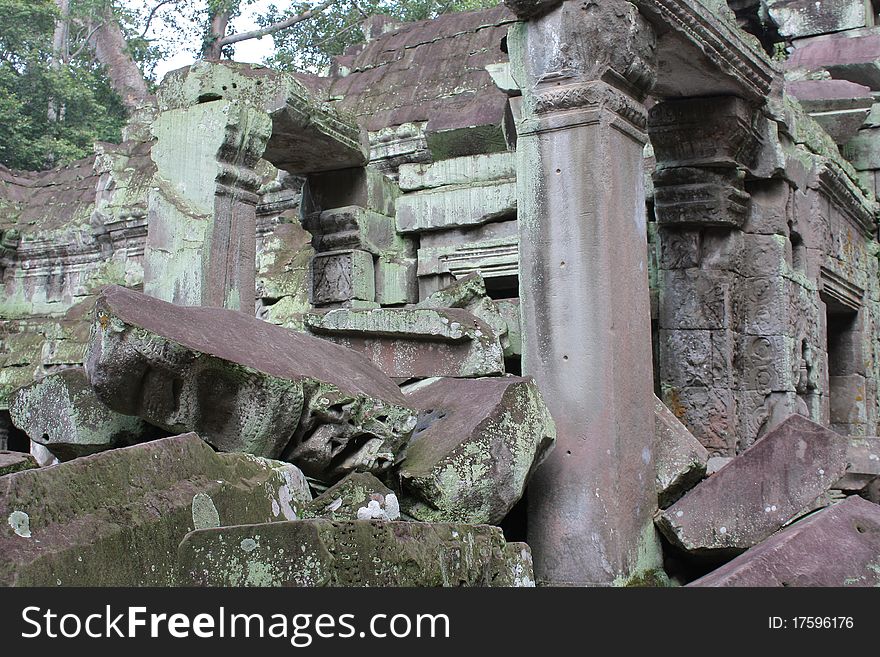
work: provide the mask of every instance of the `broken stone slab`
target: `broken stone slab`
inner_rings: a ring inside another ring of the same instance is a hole
[[[466,380],[445,378],[414,385],[407,395],[408,402],[421,411],[418,424],[408,447],[405,458],[396,471],[401,490],[401,509],[410,516],[421,521],[499,524],[521,497],[530,477],[555,444],[556,434],[555,424],[533,379],[516,377]]]
[[[847,470],[845,475],[834,484],[834,489],[851,492],[863,491],[873,480],[880,478],[880,437],[849,437],[847,451]]]
[[[801,80],[786,83],[786,91],[797,98],[807,112],[834,140],[838,144],[845,144],[857,133],[867,117],[873,104],[873,98],[869,87],[844,80]]]
[[[476,226],[515,215],[517,201],[515,181],[492,181],[492,183],[449,186],[410,193],[402,196],[397,200],[396,209],[397,230],[401,233],[409,233],[433,230],[441,230],[466,226]]]
[[[82,368],[70,368],[48,376],[41,380],[18,390],[11,399],[10,412],[14,424],[26,433],[31,440],[42,445],[63,461],[121,446],[129,445],[158,437],[160,432],[139,418],[114,412],[98,399]]]
[[[433,293],[416,304],[415,308],[463,308],[477,317],[491,327],[493,331],[499,338],[505,353],[505,357],[509,355],[510,345],[508,320],[502,312],[498,304],[488,296],[484,278],[478,270],[461,278],[451,284]]]
[[[179,584],[187,586],[226,586],[351,587],[530,586],[534,586],[530,550],[524,543],[506,543],[500,528],[460,524],[397,522],[309,520],[193,531],[185,537],[178,549],[180,568]]]
[[[817,587],[880,586],[880,507],[855,495],[796,522],[714,571],[690,584],[693,587],[721,587],[740,586],[763,587]]]
[[[8,586],[166,586],[174,583],[176,548],[184,536],[194,529],[293,519],[301,506],[310,501],[289,471],[294,468],[244,454],[217,454],[195,434],[187,434],[84,457],[49,468],[22,471],[0,478],[0,584]]]
[[[25,470],[39,467],[38,463],[31,454],[27,453],[4,450],[0,452],[0,476],[6,475]]]
[[[301,519],[322,517],[332,520],[352,520],[359,519],[359,511],[368,509],[371,502],[377,503],[379,510],[384,512],[386,520],[397,520],[401,514],[393,491],[372,475],[368,473],[351,473],[317,497],[302,510]],[[393,497],[389,504],[385,501]]]
[[[240,313],[223,309],[177,306],[117,286],[106,287],[96,306],[96,318],[86,355],[85,369],[99,399],[118,412],[135,415],[170,432],[192,430],[220,451],[242,451],[273,458],[283,455],[312,476],[331,480],[355,470],[384,470],[392,464],[411,433],[416,419],[396,385],[362,356],[330,342],[273,325]]]
[[[375,309],[336,309],[323,313],[309,313],[305,319],[306,329],[311,333],[363,354],[388,376],[403,379],[437,376],[472,377],[495,375],[504,373],[503,350],[493,329],[479,318],[463,309],[453,308],[379,308]]]
[[[758,544],[809,508],[812,503],[846,473],[846,438],[799,415],[792,415],[723,468],[691,490],[671,506],[657,515],[656,524],[663,534],[677,547],[688,552],[702,555],[738,553]]]
[[[844,34],[834,34],[811,40],[793,51],[785,63],[785,70],[790,71],[801,69],[808,71],[827,70],[833,78],[845,80],[870,87],[874,91],[880,90],[880,34],[871,34],[862,36],[850,37]]]
[[[705,476],[708,457],[708,452],[663,402],[655,397],[654,402],[655,434],[655,464],[659,506],[665,508],[672,504]]]

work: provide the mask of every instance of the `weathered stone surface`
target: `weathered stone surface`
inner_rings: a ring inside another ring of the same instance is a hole
[[[331,310],[325,313],[312,313],[306,316],[306,327],[310,332],[363,354],[388,376],[402,379],[437,376],[470,377],[504,373],[503,351],[498,338],[492,328],[474,315],[459,308],[378,308],[372,310],[342,309]]]
[[[505,377],[471,380],[442,379],[417,386],[407,396],[408,402],[421,411],[419,422],[402,463],[396,472],[401,488],[401,506],[405,513],[419,520],[498,524],[521,497],[527,481],[552,448],[556,437],[555,425],[533,380],[519,377]]]
[[[10,474],[24,470],[40,467],[33,456],[27,453],[8,451],[4,450],[0,452],[0,476]]]
[[[880,586],[880,506],[854,496],[794,523],[716,570],[690,584],[695,587],[745,586],[760,587],[818,587]]]
[[[855,135],[865,120],[873,104],[873,98],[869,87],[844,80],[832,80],[807,80],[793,81],[786,84],[786,91],[796,97],[814,120],[827,131],[837,144],[845,144]]]
[[[512,181],[516,178],[514,153],[506,152],[447,159],[429,164],[414,163],[401,165],[399,172],[399,183],[401,190],[408,192],[441,187],[451,185],[472,185],[476,183],[505,180]]]
[[[766,0],[766,5],[769,15],[778,27],[779,34],[784,37],[797,38],[858,28],[872,25],[873,21],[870,11],[871,5],[860,0],[824,0],[818,4],[813,0]]]
[[[174,583],[177,545],[189,531],[211,527],[294,519],[300,506],[308,501],[289,473],[270,462],[243,454],[218,454],[193,433],[93,455],[49,468],[22,471],[0,478],[0,584],[28,586],[166,586]]]
[[[811,503],[833,485],[846,471],[846,438],[795,414],[783,422],[722,469],[698,485],[657,517],[657,526],[673,544],[689,552],[702,554],[740,552],[758,544],[810,507]]]
[[[336,251],[346,249],[358,249],[377,256],[391,252],[403,253],[406,249],[405,242],[396,234],[394,218],[357,206],[344,206],[309,215],[302,224],[313,236],[313,244],[318,252]]]
[[[328,94],[332,99],[341,98],[335,104],[355,114],[359,123],[372,133],[373,160],[378,156],[388,157],[386,138],[397,130],[396,142],[404,134],[412,135],[414,126],[423,125],[419,152],[424,152],[430,141],[434,160],[507,149],[501,128],[507,103],[507,94],[496,87],[484,66],[507,61],[507,56],[499,46],[516,17],[503,6],[477,11],[447,13],[434,19],[405,24],[394,30],[377,35],[349,57],[336,60],[347,69],[347,74],[333,79]]]
[[[396,510],[392,507],[397,504],[397,498],[391,490],[375,477],[367,473],[353,473],[348,475],[317,497],[302,510],[301,518],[312,518],[323,517],[335,521],[359,519],[359,511],[367,509],[370,502],[376,502],[386,513],[386,520],[397,520],[400,514],[399,505]],[[390,506],[385,503],[388,496],[393,496]]]
[[[655,430],[655,454],[656,478],[659,504],[660,508],[666,508],[701,480],[706,473],[706,467],[708,459],[708,452],[663,402],[655,397],[654,404]]]
[[[845,475],[833,485],[835,489],[854,492],[863,490],[874,480],[880,478],[880,437],[849,437],[847,449],[847,470]]]
[[[396,219],[398,232],[405,233],[454,228],[458,227],[478,225],[513,216],[517,208],[516,186],[513,181],[497,181],[490,184],[475,184],[459,186],[449,186],[406,194],[398,199]]]
[[[706,475],[710,476],[714,474],[733,460],[735,457],[719,457],[715,456],[708,459],[706,467]]]
[[[880,128],[867,128],[858,131],[843,147],[842,152],[857,170],[871,170],[880,169]]]
[[[245,451],[270,458],[282,455],[311,475],[335,478],[354,470],[382,470],[390,466],[412,430],[416,420],[395,384],[357,353],[308,335],[293,332],[236,312],[217,309],[174,306],[119,287],[109,287],[98,302],[85,368],[99,398],[117,411],[138,416],[169,431],[194,430],[213,446],[224,451]]]
[[[825,69],[834,77],[870,87],[874,91],[880,90],[880,35],[874,34],[852,37],[840,34],[835,34],[812,40],[793,51],[785,65],[787,70],[804,69],[808,71]]]
[[[344,586],[410,586],[429,587],[452,586],[534,586],[529,548],[523,543],[505,543],[501,530],[495,527],[460,524],[307,520],[196,531],[189,533],[179,546],[180,584],[201,586],[288,586],[293,587]]]
[[[14,424],[25,432],[31,440],[46,447],[62,461],[158,437],[159,432],[139,418],[120,414],[110,409],[97,398],[82,368],[71,368],[51,375],[17,391],[11,400],[10,411]]]

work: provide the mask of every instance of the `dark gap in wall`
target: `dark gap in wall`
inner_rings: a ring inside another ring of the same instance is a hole
[[[12,423],[9,411],[5,410],[0,412],[0,450],[30,453],[30,440],[25,432],[15,427]]]
[[[496,300],[507,299],[519,298],[519,284],[517,275],[508,275],[504,276],[493,276],[485,278],[485,284],[488,296]]]
[[[522,497],[501,522],[500,526],[507,542],[526,542],[527,536],[527,488]]]

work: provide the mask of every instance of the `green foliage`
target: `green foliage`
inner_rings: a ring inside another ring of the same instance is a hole
[[[125,118],[125,112],[118,98],[109,85],[101,68],[88,58],[75,58],[61,66],[53,66],[52,37],[58,13],[52,0],[0,0],[0,163],[14,169],[41,169],[67,163],[92,153],[94,141],[118,141]]]
[[[289,29],[275,34],[276,53],[266,64],[281,69],[296,69],[317,72],[325,71],[331,62],[333,56],[343,54],[348,47],[366,40],[359,24],[370,15],[383,14],[402,22],[417,21],[435,17],[441,14],[486,8],[498,5],[498,0],[341,0],[311,19],[297,24]],[[283,12],[273,5],[268,13],[259,20],[262,26],[268,25],[294,14],[299,14],[319,4],[320,0],[309,2],[295,2]]]

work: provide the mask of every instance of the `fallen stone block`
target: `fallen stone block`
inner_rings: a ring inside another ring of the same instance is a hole
[[[880,506],[852,495],[839,503],[798,521],[714,571],[690,584],[693,587],[749,586],[754,587],[805,587],[880,586]]]
[[[422,412],[403,461],[396,472],[401,488],[401,508],[411,517],[424,521],[498,524],[521,497],[528,480],[555,444],[556,434],[555,425],[532,378],[504,377],[469,380],[442,379],[414,386],[407,396],[409,403]]]
[[[188,534],[179,546],[180,584],[202,586],[279,586],[302,587],[337,586],[401,587],[482,586],[534,586],[529,547],[522,543],[506,543],[499,528],[484,526],[402,522],[338,521],[312,519],[306,520],[195,531]]]
[[[786,71],[801,69],[808,71],[827,70],[833,78],[845,80],[870,87],[874,91],[880,90],[880,34],[872,34],[855,37],[850,37],[844,34],[836,34],[812,40],[804,45],[796,48],[785,62]]]
[[[291,473],[292,465],[274,463],[245,454],[218,454],[193,433],[91,455],[49,468],[27,470],[0,477],[0,586],[170,586],[174,581],[177,545],[189,531],[211,527],[294,519],[300,506],[310,501]]]
[[[786,91],[795,96],[804,108],[813,118],[834,140],[838,144],[845,144],[857,133],[867,117],[873,104],[873,98],[869,87],[844,80],[833,80],[795,80],[786,84]]]
[[[727,465],[692,489],[672,506],[659,513],[656,519],[657,526],[674,545],[685,551],[697,554],[728,554],[741,552],[759,543],[811,507],[812,502],[825,493],[846,471],[846,438],[799,415],[792,415]]]
[[[10,401],[10,413],[14,424],[26,433],[31,440],[44,446],[62,461],[68,460],[116,447],[129,445],[159,437],[160,431],[138,418],[114,412],[98,399],[82,368],[70,368],[48,376],[15,392]]]
[[[416,419],[396,385],[362,356],[333,343],[270,324],[241,313],[215,308],[177,306],[118,287],[107,287],[97,304],[96,318],[86,355],[85,369],[99,399],[118,412],[137,416],[170,432],[192,430],[220,451],[241,451],[272,458],[282,455],[309,475],[331,480],[356,470],[383,470],[390,466],[410,435]]]
[[[0,476],[10,474],[24,470],[38,468],[39,466],[33,456],[28,453],[9,451],[0,451]]]
[[[880,437],[850,437],[848,442],[846,459],[847,463],[847,470],[845,475],[833,485],[834,489],[850,492],[856,492],[864,490],[871,482],[880,477]]]
[[[655,464],[659,506],[664,509],[677,500],[705,476],[708,452],[663,402],[655,397],[654,403],[655,431]]]
[[[323,313],[311,313],[305,317],[305,326],[311,333],[363,354],[388,376],[403,379],[437,376],[472,377],[500,374],[504,372],[503,351],[498,338],[492,328],[474,315],[462,309],[379,308],[375,309],[336,309]]]
[[[376,519],[397,520],[401,514],[396,496],[391,490],[375,477],[367,473],[351,473],[317,497],[303,509],[301,516],[302,519],[322,517],[332,520],[356,520],[362,510],[368,510],[371,502],[377,503],[377,510],[386,517]]]

